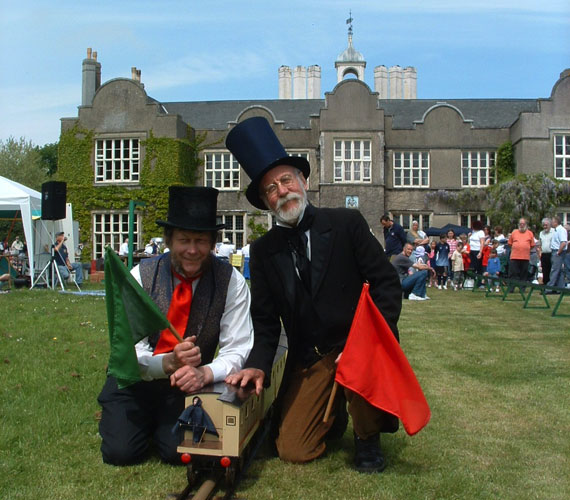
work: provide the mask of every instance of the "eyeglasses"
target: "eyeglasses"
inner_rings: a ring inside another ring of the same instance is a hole
[[[287,174],[276,180],[275,179],[274,183],[268,185],[263,188],[264,193],[268,197],[272,196],[276,194],[279,186],[284,187],[288,189],[292,187],[296,178],[293,175]]]

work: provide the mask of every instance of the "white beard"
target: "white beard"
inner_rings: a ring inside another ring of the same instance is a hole
[[[278,200],[275,212],[276,218],[281,222],[293,226],[298,222],[299,218],[306,206],[307,200],[306,192],[302,192],[304,194],[290,193],[285,197]],[[294,204],[286,210],[282,209],[283,205],[292,200],[298,200],[298,203]]]

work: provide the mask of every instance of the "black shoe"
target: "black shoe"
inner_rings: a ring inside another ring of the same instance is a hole
[[[355,449],[355,455],[354,462],[356,470],[363,473],[369,473],[380,472],[384,470],[386,466],[386,462],[380,447],[380,440],[379,433],[365,440],[361,439],[354,433]]]

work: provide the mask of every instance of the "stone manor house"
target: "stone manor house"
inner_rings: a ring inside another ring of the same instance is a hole
[[[76,117],[62,119],[62,134],[75,128],[91,131],[91,152],[87,183],[96,191],[128,188],[134,200],[145,187],[143,166],[148,137],[178,139],[205,133],[205,144],[214,144],[200,151],[201,166],[195,174],[194,183],[219,188],[218,206],[220,219],[228,225],[224,233],[240,249],[249,233],[248,221],[271,225],[271,218],[250,206],[243,193],[250,181],[224,145],[225,136],[234,125],[251,116],[266,116],[289,153],[307,157],[310,163],[309,198],[316,206],[339,206],[356,207],[362,212],[376,235],[382,240],[381,214],[388,213],[406,229],[415,218],[423,228],[451,223],[469,225],[474,218],[484,219],[483,209],[458,214],[441,200],[426,203],[426,193],[439,189],[454,190],[486,186],[494,182],[495,151],[506,141],[512,141],[518,173],[546,172],[560,179],[570,180],[570,70],[563,71],[548,98],[526,99],[416,99],[417,72],[414,68],[377,66],[374,70],[374,91],[364,81],[366,62],[362,54],[354,49],[349,31],[348,46],[335,61],[338,83],[321,98],[320,66],[290,68],[283,65],[278,71],[278,98],[270,100],[158,102],[150,96],[142,83],[140,70],[132,68],[132,78],[116,78],[101,84],[101,65],[90,49],[83,63],[82,101]],[[88,213],[81,223],[82,239],[92,241],[92,258],[101,257],[105,245],[111,244],[117,249],[128,232],[128,204],[105,207],[85,199],[80,208]],[[142,247],[149,236],[160,236],[160,228],[142,231],[144,217],[162,218],[167,214],[149,215],[147,207],[138,207],[135,213],[135,247]],[[183,165],[172,164],[174,180],[184,184],[186,179],[176,173],[184,171]],[[60,180],[68,181],[68,194],[75,189],[74,181],[65,177],[65,169]],[[559,207],[567,222],[570,218],[570,207]],[[60,158],[67,147],[60,142]]]

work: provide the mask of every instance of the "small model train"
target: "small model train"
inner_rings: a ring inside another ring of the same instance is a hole
[[[287,353],[286,347],[280,343],[272,366],[271,383],[258,397],[253,388],[237,388],[222,382],[206,387],[202,391],[187,395],[185,402],[186,408],[177,425],[184,430],[184,437],[178,448],[182,461],[187,464],[188,487],[178,498],[182,499],[186,497],[200,475],[206,475],[216,479],[209,479],[204,483],[206,491],[214,489],[218,479],[224,478],[228,487],[233,488],[251,453],[254,442],[260,439],[259,432],[277,395],[283,376]],[[196,494],[193,498],[208,498],[209,491],[200,495]],[[187,422],[183,415],[190,416]],[[198,411],[192,411],[198,406]],[[281,335],[282,342],[285,337]]]

